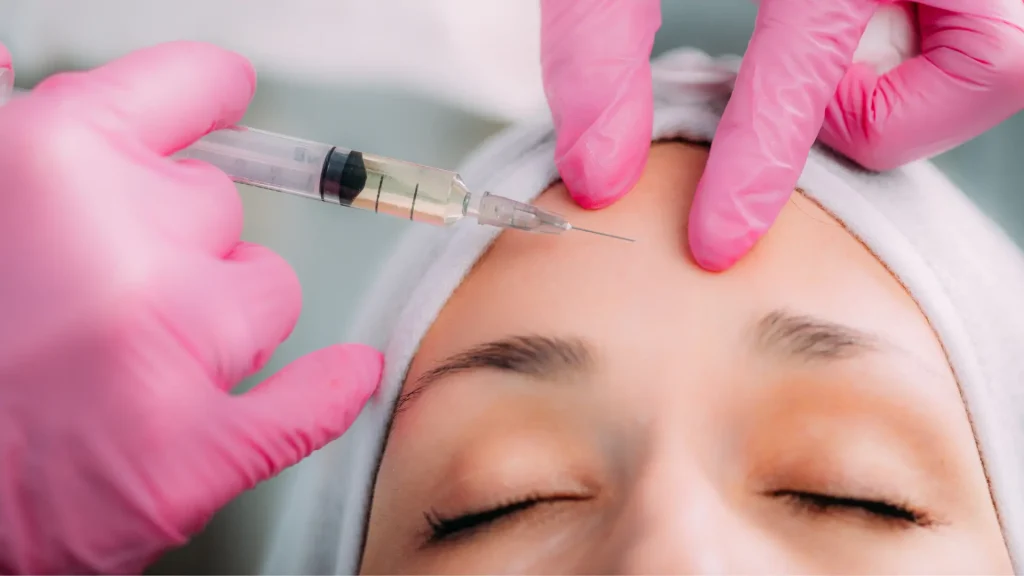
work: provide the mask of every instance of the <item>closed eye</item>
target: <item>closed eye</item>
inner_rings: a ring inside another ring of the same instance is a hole
[[[509,520],[520,514],[543,504],[572,501],[581,501],[589,498],[583,495],[566,494],[555,496],[531,496],[518,499],[482,510],[454,515],[444,516],[433,510],[424,514],[429,527],[426,545],[432,545],[472,536],[475,532],[489,527],[505,520]]]
[[[821,515],[849,513],[862,514],[872,519],[902,524],[908,526],[928,527],[935,523],[927,513],[913,508],[908,505],[883,500],[859,498],[789,490],[776,490],[767,495],[787,500],[803,511],[813,514]]]
[[[434,544],[451,539],[456,536],[464,536],[500,520],[531,508],[543,501],[537,498],[526,499],[495,507],[480,511],[445,517],[433,510],[424,514],[431,531],[427,544]]]

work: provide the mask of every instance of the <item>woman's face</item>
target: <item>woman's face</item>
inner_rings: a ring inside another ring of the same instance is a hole
[[[797,193],[755,251],[729,272],[711,275],[695,266],[685,245],[687,212],[707,155],[703,148],[681,144],[655,145],[643,177],[632,193],[612,207],[594,213],[575,208],[560,185],[548,190],[536,204],[561,212],[578,225],[637,238],[634,244],[574,233],[562,238],[503,234],[451,299],[427,335],[410,369],[376,481],[362,568],[365,572],[793,573],[990,573],[1011,571],[971,429],[953,376],[933,331],[904,289],[868,251],[818,206]]]

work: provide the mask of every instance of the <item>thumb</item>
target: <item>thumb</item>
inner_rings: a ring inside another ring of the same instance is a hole
[[[638,180],[646,162],[653,125],[652,81],[649,61],[655,35],[661,23],[659,0],[630,0],[626,2],[609,2],[605,0],[542,0],[541,52],[544,87],[557,132],[556,165],[571,195],[582,207],[595,209],[609,205],[628,192]]]
[[[251,482],[260,482],[295,464],[345,432],[354,421],[367,401],[377,388],[381,377],[383,362],[382,354],[369,347],[355,344],[332,346],[309,354],[295,361],[251,391],[234,400],[242,403],[240,414],[244,436],[241,450],[248,450],[248,454],[238,454],[249,470]]]

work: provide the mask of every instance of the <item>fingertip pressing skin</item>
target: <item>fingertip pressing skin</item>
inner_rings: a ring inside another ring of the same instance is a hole
[[[653,106],[648,65],[627,72],[632,78],[619,86],[614,100],[609,103],[600,117],[575,139],[571,134],[560,132],[556,152],[556,164],[572,198],[583,208],[598,209],[611,205],[631,190],[638,180],[646,164],[652,132]]]
[[[801,0],[765,0],[761,4],[753,36],[717,133],[706,172],[700,179],[689,220],[689,240],[694,259],[705,269],[716,273],[727,269],[752,248],[770,227],[793,190],[824,117],[824,110],[851,61],[859,39],[873,11],[875,3],[852,0],[824,4]],[[829,44],[821,46],[823,37]]]
[[[730,268],[753,247],[759,237],[764,234],[762,230],[752,230],[749,222],[736,222],[730,218],[730,213],[735,213],[737,208],[733,207],[723,212],[717,211],[722,202],[730,200],[729,198],[708,198],[710,194],[701,192],[709,187],[702,181],[697,189],[689,219],[687,238],[694,259],[699,266],[710,272],[721,272]],[[717,207],[712,200],[719,200]],[[713,182],[709,188],[715,190]]]
[[[699,185],[689,220],[689,239],[695,260],[708,271],[721,271],[732,266],[749,251],[772,224],[789,197],[821,125],[824,112],[851,59],[876,5],[872,2],[846,0],[824,4],[805,0],[766,0],[761,3],[754,32],[736,82],[736,86],[717,131],[706,170]]]
[[[627,193],[638,180],[646,162],[653,122],[653,107],[649,59],[655,34],[660,26],[660,4],[655,0],[637,0],[621,3],[587,1],[567,2],[549,0],[542,3],[542,62],[545,90],[557,130],[556,163],[573,199],[583,208],[596,209],[610,205]]]

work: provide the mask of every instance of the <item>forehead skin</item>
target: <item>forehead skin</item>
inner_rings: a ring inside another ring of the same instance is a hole
[[[578,233],[560,237],[504,233],[452,298],[426,336],[410,371],[410,382],[437,361],[470,346],[513,334],[560,334],[569,332],[591,337],[597,334],[609,349],[630,349],[655,370],[691,350],[708,349],[708,337],[740,325],[746,326],[769,311],[784,307],[883,335],[921,360],[943,383],[927,382],[929,394],[942,399],[954,420],[966,423],[961,399],[941,346],[928,323],[904,289],[861,243],[816,204],[796,193],[771,229],[748,256],[726,273],[706,273],[692,261],[687,243],[686,217],[707,156],[704,148],[677,143],[655,145],[644,174],[634,190],[616,205],[597,212],[576,208],[560,183],[542,194],[536,205],[564,214],[577,225],[637,239],[634,244]]]
[[[958,471],[950,493],[969,494],[972,529],[981,526],[997,555],[1005,556],[977,450],[957,386],[935,334],[912,299],[870,252],[822,209],[801,195],[795,193],[770,231],[747,257],[726,273],[703,272],[690,258],[685,227],[693,193],[706,161],[705,148],[677,142],[654,145],[644,174],[632,192],[617,204],[597,212],[576,208],[560,183],[539,196],[536,205],[564,214],[575,225],[637,239],[632,244],[576,232],[560,237],[504,233],[457,290],[423,340],[405,383],[407,388],[443,360],[478,344],[518,335],[583,337],[596,348],[602,374],[585,392],[574,392],[578,407],[593,401],[615,407],[613,417],[681,427],[670,434],[703,438],[723,416],[711,407],[728,405],[728,398],[756,392],[760,368],[750,365],[743,336],[763,315],[781,308],[879,334],[904,354],[918,376],[905,379],[905,414],[922,413],[942,425],[943,439],[921,434],[919,442],[942,442],[955,457],[934,463]],[[467,423],[445,411],[443,405],[461,401],[468,412],[485,409],[481,386],[461,381],[429,391],[396,417],[377,481],[364,564],[369,571],[399,569],[388,560],[388,535],[399,518],[422,514],[421,507],[430,504],[431,480],[458,449]],[[529,426],[491,417],[478,430]],[[815,407],[824,415],[845,409],[838,399],[835,406]],[[776,410],[786,410],[786,398],[772,397]]]

